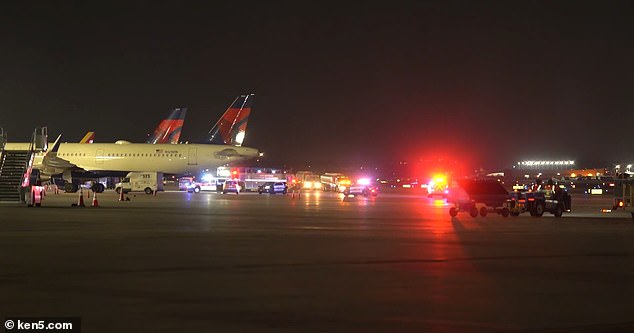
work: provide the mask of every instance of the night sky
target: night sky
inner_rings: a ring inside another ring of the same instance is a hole
[[[324,165],[371,164],[442,157],[460,159],[469,164],[500,168],[521,159],[634,160],[631,144],[634,115],[634,6],[632,1],[563,1],[479,2],[465,1],[411,2],[397,1],[348,4],[306,1],[248,5],[238,2],[185,5],[181,2],[111,2],[29,1],[0,5],[0,123],[12,141],[26,141],[35,126],[47,125],[51,136],[61,133],[66,141],[78,141],[88,129],[98,132],[96,142],[112,142],[118,138],[141,143],[174,106],[189,107],[182,138],[201,142],[213,124],[238,94],[254,92],[257,96],[244,145],[262,149],[271,163]]]

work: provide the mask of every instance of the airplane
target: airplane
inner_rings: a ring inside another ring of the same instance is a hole
[[[78,171],[98,173],[103,172],[159,172],[173,174],[195,173],[202,169],[215,168],[226,164],[256,158],[260,152],[255,148],[243,147],[234,145],[209,143],[199,144],[157,144],[120,142],[116,143],[94,143],[90,144],[74,143],[60,143],[58,137],[52,149],[36,154],[31,168],[39,171],[39,176],[42,181],[49,181],[52,175],[62,174],[62,178],[74,188],[65,188],[71,191],[76,190],[76,186],[72,183],[72,171]],[[241,143],[245,135],[246,125],[250,111],[250,103],[247,108],[244,104],[236,113],[233,103],[217,124],[217,130],[226,142]],[[19,150],[28,151],[31,143],[6,143],[5,151]],[[252,99],[254,95],[242,95],[236,100],[245,99]],[[234,119],[230,119],[227,115],[234,115]]]
[[[175,108],[166,119],[162,120],[154,131],[152,135],[147,139],[145,143],[153,144],[162,143],[166,143],[177,144],[179,141],[187,109],[188,108]],[[91,144],[94,142],[95,132],[89,131],[79,143],[87,143]],[[120,143],[128,141],[119,140]]]

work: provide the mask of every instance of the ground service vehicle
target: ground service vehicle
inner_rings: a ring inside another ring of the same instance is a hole
[[[465,195],[452,197],[454,202],[454,206],[450,208],[449,214],[454,218],[461,211],[467,211],[472,217],[476,217],[479,213],[483,218],[490,212],[494,212],[506,217],[510,214],[509,209],[504,205],[509,197],[509,192],[497,181],[464,180],[459,182],[459,188],[463,191]]]
[[[131,172],[120,182],[115,185],[115,191],[119,194],[122,190],[124,193],[133,192],[138,192],[142,191],[148,194],[152,194],[156,191],[163,191],[163,174],[155,172]]]
[[[616,181],[614,193],[615,193],[613,210],[622,209],[627,212],[631,213],[633,220],[634,218],[634,179],[620,179]]]
[[[545,190],[522,192],[516,192],[510,197],[505,206],[509,211],[511,216],[517,216],[525,212],[529,212],[531,216],[540,217],[546,212],[552,213],[556,217],[561,217],[564,212],[571,212],[571,195],[558,186],[553,190]]]
[[[261,185],[258,188],[258,192],[259,194],[266,193],[274,194],[279,193],[286,194],[288,190],[286,183],[282,182],[268,182]]]

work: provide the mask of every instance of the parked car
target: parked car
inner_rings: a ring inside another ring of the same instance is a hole
[[[267,193],[273,194],[280,193],[286,194],[288,190],[287,184],[284,182],[267,182],[262,185],[258,186],[258,194]]]

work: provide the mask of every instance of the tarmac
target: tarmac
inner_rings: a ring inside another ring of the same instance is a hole
[[[344,198],[334,193],[304,192],[300,199],[277,195],[162,192],[155,196],[129,194],[130,201],[118,201],[116,193],[110,191],[97,196],[101,207],[72,208],[78,194],[48,194],[40,208],[0,204],[0,317],[21,316],[82,317],[82,332],[549,332],[634,332],[634,223],[629,213],[600,213],[600,209],[611,207],[611,198],[573,196],[573,212],[559,219],[547,214],[540,218],[525,216],[505,218],[495,214],[474,218],[462,213],[451,219],[447,202],[416,194],[384,193],[375,198]]]

